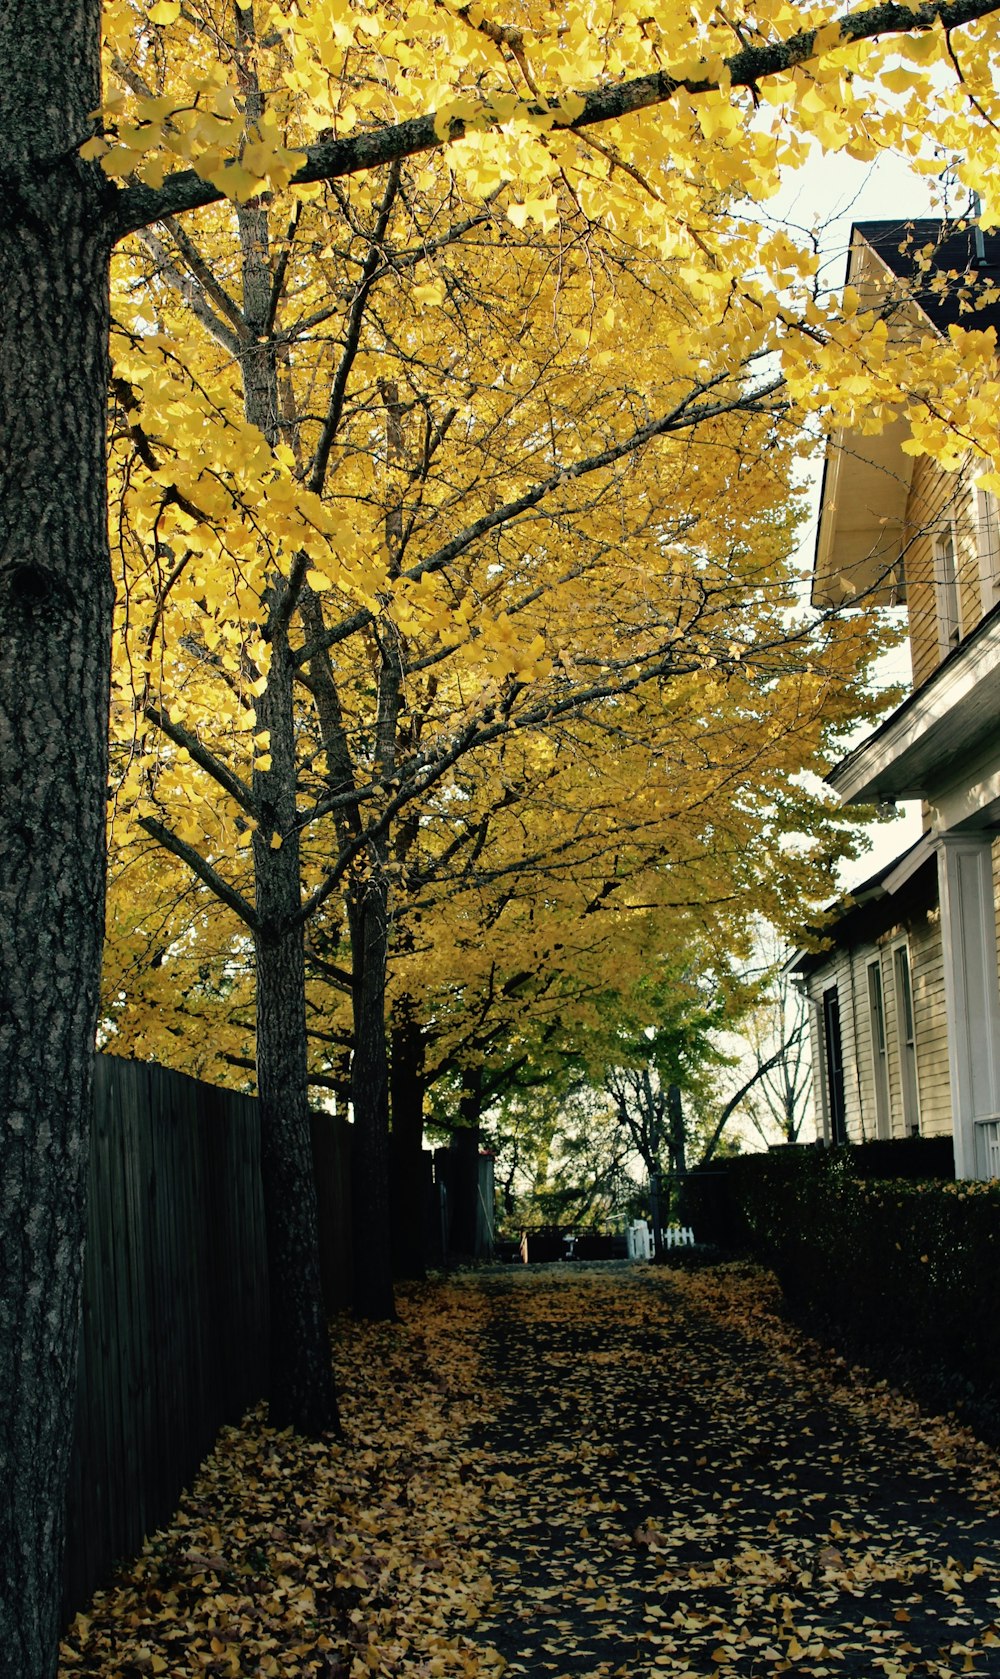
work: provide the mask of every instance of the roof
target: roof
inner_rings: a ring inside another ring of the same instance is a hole
[[[972,221],[950,222],[928,218],[869,221],[855,223],[852,231],[871,247],[889,270],[904,282],[932,324],[944,335],[952,324],[979,329],[992,325],[1000,331],[1000,300],[977,306],[976,286],[993,281],[1000,290],[1000,232],[980,230]]]
[[[805,977],[825,966],[830,961],[831,949],[867,942],[903,919],[908,911],[919,905],[925,906],[936,894],[937,874],[935,852],[928,836],[924,836],[856,887],[844,898],[830,905],[827,913],[830,918],[824,926],[807,930],[816,938],[825,940],[826,948],[817,951],[797,950],[786,964],[784,972]]]
[[[931,796],[956,767],[995,733],[1000,707],[1000,602],[987,613],[957,647],[952,649],[936,670],[851,751],[837,763],[825,778],[845,804]]]
[[[840,430],[829,441],[825,458],[811,597],[817,609],[849,604],[863,595],[878,604],[897,605],[904,598],[901,556],[905,545],[906,513],[914,460],[902,450],[911,429],[901,410],[873,434]],[[952,325],[981,330],[992,326],[1000,335],[1000,233],[982,231],[973,222],[918,218],[858,222],[852,227],[847,279],[858,287],[866,308],[899,297],[908,299],[898,324],[905,330],[926,333],[927,324],[944,336]],[[997,293],[996,301],[982,301],[986,288]]]

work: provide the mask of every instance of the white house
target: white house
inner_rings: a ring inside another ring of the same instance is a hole
[[[971,471],[947,472],[926,458],[902,454],[903,421],[876,437],[839,433],[828,446],[812,595],[817,606],[848,604],[864,590],[907,607],[914,689],[904,703],[829,773],[828,781],[844,803],[868,804],[920,798],[925,832],[915,846],[864,884],[828,931],[832,944],[823,953],[800,955],[791,963],[813,1002],[813,1052],[823,1130],[828,1141],[952,1132],[958,1177],[1000,1177],[1000,986],[997,957],[1000,834],[1000,527],[995,499],[974,488]],[[979,328],[1000,324],[1000,307],[976,304],[978,283],[1000,279],[1000,238],[969,226],[920,221],[860,223],[853,230],[847,280],[866,298],[903,298],[895,330],[944,333],[952,321]]]

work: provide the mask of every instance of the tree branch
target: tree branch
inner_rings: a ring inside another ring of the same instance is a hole
[[[725,377],[692,390],[667,414],[635,430],[629,437],[592,455],[559,468],[523,494],[485,514],[457,534],[434,553],[403,571],[400,576],[413,582],[441,571],[489,532],[532,510],[553,492],[568,483],[602,469],[639,451],[648,443],[675,430],[686,430],[728,412],[754,413],[771,412],[765,406],[786,381],[780,375],[749,393],[705,403],[698,400]],[[309,642],[294,656],[297,666],[306,663],[322,646],[331,647],[372,624],[376,617],[370,609],[362,608],[325,633],[321,643]]]
[[[178,747],[188,751],[193,761],[239,804],[255,822],[259,821],[260,813],[251,791],[244,782],[224,765],[202,745],[197,736],[171,720],[159,707],[149,702],[144,708],[144,714]]]
[[[139,825],[155,840],[186,864],[195,873],[220,901],[227,905],[257,937],[263,929],[255,911],[238,891],[234,888],[191,846],[154,818],[139,817]]]
[[[1000,8],[1000,0],[932,0],[917,6],[886,0],[882,3],[847,13],[839,20],[840,40],[825,39],[817,52],[817,30],[803,30],[781,41],[746,47],[725,60],[728,87],[750,88],[766,77],[781,74],[837,48],[884,35],[923,32],[939,23],[948,31],[991,14]],[[292,185],[342,178],[426,152],[481,130],[494,131],[511,119],[509,110],[496,114],[487,102],[473,121],[435,113],[307,148],[306,161],[292,177]],[[544,116],[555,130],[575,131],[619,119],[670,100],[680,91],[692,97],[719,89],[720,77],[706,73],[675,77],[663,70],[581,94],[583,107],[570,114],[557,96],[524,102],[524,114]],[[221,188],[200,178],[192,169],[169,175],[158,190],[138,183],[119,194],[111,232],[115,240],[163,218],[218,202],[227,196]]]

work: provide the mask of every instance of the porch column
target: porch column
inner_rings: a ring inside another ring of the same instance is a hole
[[[976,832],[944,834],[937,839],[938,869],[956,1177],[961,1178],[986,1178],[1000,1175],[1000,987],[997,962],[997,934],[990,834]]]

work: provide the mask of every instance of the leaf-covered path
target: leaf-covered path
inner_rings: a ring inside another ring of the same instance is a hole
[[[336,1352],[348,1442],[303,1443],[252,1418],[225,1433],[173,1523],[67,1633],[61,1679],[215,1675],[219,1679],[405,1679],[491,1679],[504,1672],[547,1679],[762,1679],[773,1674],[878,1679],[1000,1675],[1000,1477],[996,1452],[857,1373],[784,1324],[772,1279],[749,1266],[683,1271],[599,1265],[496,1269],[450,1279],[404,1295],[399,1325],[339,1327]]]
[[[862,1676],[1000,1674],[1000,1642],[992,1623],[1000,1613],[1000,1526],[994,1453],[921,1415],[882,1386],[866,1385],[781,1323],[770,1279],[733,1269],[687,1273],[596,1267],[522,1272],[484,1283],[492,1308],[489,1343],[507,1406],[484,1435],[492,1454],[496,1600],[479,1633],[504,1654],[511,1674],[579,1676],[827,1674]]]

